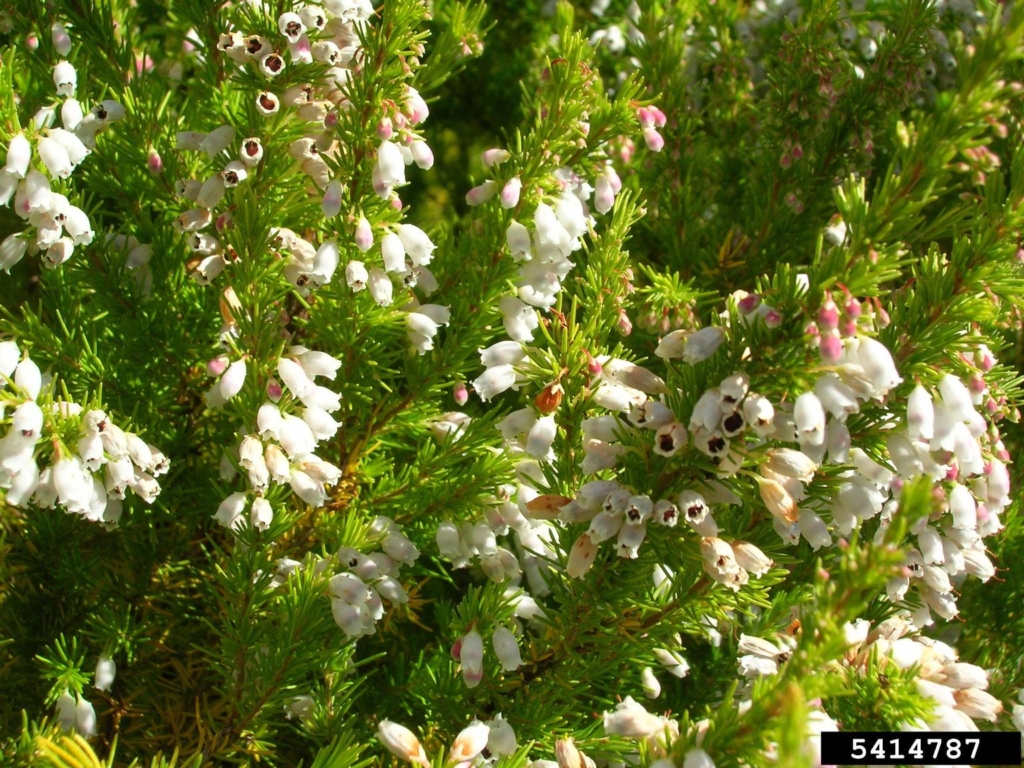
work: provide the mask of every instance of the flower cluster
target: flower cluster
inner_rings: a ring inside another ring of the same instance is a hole
[[[123,500],[129,489],[147,503],[151,503],[161,491],[156,478],[168,472],[169,462],[161,451],[138,436],[115,425],[103,410],[86,410],[78,403],[51,399],[52,383],[26,353],[23,358],[15,341],[0,342],[0,424],[8,420],[10,428],[0,442],[0,489],[6,489],[5,503],[14,506],[29,504],[48,509],[58,504],[68,512],[114,528],[122,513]],[[45,437],[52,446],[52,453],[39,451]],[[45,455],[53,462],[40,468]],[[4,418],[8,407],[14,408],[9,419]]]
[[[485,722],[475,720],[457,735],[444,761],[445,765],[474,766],[481,768],[491,765],[503,756],[515,754],[518,746],[515,734],[511,726],[500,713]],[[431,763],[419,739],[408,729],[392,721],[385,719],[379,723],[377,738],[392,754],[402,760],[429,768]],[[486,749],[490,756],[489,760],[482,757],[482,753]]]
[[[340,409],[340,395],[314,382],[317,375],[333,380],[341,363],[330,355],[295,345],[278,361],[277,372],[290,396],[281,403],[284,392],[274,379],[267,388],[272,400],[259,407],[256,422],[256,434],[243,434],[236,457],[226,455],[222,467],[222,478],[229,479],[240,470],[244,472],[255,495],[250,511],[250,520],[254,526],[266,530],[273,518],[270,502],[264,497],[272,482],[289,486],[300,499],[315,507],[323,506],[327,499],[326,486],[335,484],[341,478],[341,470],[313,453],[318,444],[333,437],[341,426],[330,414]],[[208,395],[208,402],[232,399],[241,389],[247,376],[244,358],[228,365],[226,356],[212,361],[213,372],[222,372],[221,378]],[[244,511],[249,499],[249,492],[236,492],[224,500],[215,516],[221,524],[234,530],[242,524]],[[296,404],[301,404],[296,415],[290,411]]]
[[[464,683],[469,688],[475,688],[483,679],[484,641],[477,629],[473,628],[454,643],[451,652],[452,657],[460,663]],[[492,648],[503,670],[510,673],[516,670],[522,665],[521,653],[514,633],[505,626],[499,625],[494,627],[492,638]]]
[[[329,589],[334,620],[350,639],[375,633],[375,623],[384,616],[383,598],[394,604],[408,603],[408,595],[398,579],[401,564],[411,565],[419,555],[417,548],[401,531],[398,525],[389,518],[379,516],[374,520],[371,531],[381,537],[380,542],[383,551],[365,554],[346,546],[337,552],[335,562],[344,569],[330,578]]]
[[[873,657],[877,658],[882,673],[888,665],[905,672],[912,671],[916,673],[915,685],[919,693],[933,704],[933,719],[926,723],[916,721],[903,724],[902,730],[961,731],[978,731],[975,720],[995,721],[1003,708],[1000,701],[987,692],[989,684],[988,673],[976,665],[960,662],[956,650],[942,641],[911,633],[912,626],[904,617],[897,615],[871,628],[869,622],[862,619],[846,626],[847,641],[851,645],[841,665],[855,675],[862,673]]]
[[[62,128],[54,128],[57,105],[45,105],[35,115],[28,135],[20,131],[9,140],[5,168],[0,169],[0,205],[5,206],[12,202],[16,214],[28,224],[28,229],[7,236],[0,244],[0,269],[7,272],[30,251],[41,253],[44,266],[55,267],[70,259],[76,246],[91,244],[94,233],[87,214],[61,193],[53,190],[52,183],[67,180],[95,145],[96,135],[110,124],[124,117],[125,109],[114,100],[99,102],[87,115],[74,95],[77,84],[77,71],[68,61],[62,61],[54,69],[54,82],[59,96],[65,97],[60,109]]]
[[[569,501],[557,511],[559,519],[568,523],[590,522],[589,528],[576,539],[570,551],[566,571],[572,578],[582,578],[594,563],[601,542],[615,538],[618,557],[635,559],[646,536],[648,523],[673,528],[679,520],[679,509],[671,500],[663,499],[655,502],[647,495],[637,493],[615,481],[592,481],[581,486],[575,500]]]

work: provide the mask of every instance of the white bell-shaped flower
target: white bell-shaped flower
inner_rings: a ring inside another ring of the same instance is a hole
[[[110,658],[106,656],[101,656],[97,663],[94,676],[94,687],[101,691],[109,691],[114,681],[116,674],[116,663]]]
[[[522,662],[519,646],[514,634],[504,626],[497,626],[494,631],[492,638],[492,645],[502,667],[504,671],[511,672],[516,670],[521,666]]]
[[[480,633],[473,629],[462,638],[459,660],[461,664],[464,682],[468,688],[475,688],[481,681],[483,674],[483,641]]]

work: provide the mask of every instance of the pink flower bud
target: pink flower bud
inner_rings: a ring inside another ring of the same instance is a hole
[[[373,235],[371,226],[365,217],[361,216],[357,224],[354,238],[357,248],[364,253],[372,247],[373,243]]]
[[[425,141],[419,140],[414,140],[411,145],[410,149],[415,163],[418,167],[424,170],[429,170],[434,165],[434,155],[430,147]]]
[[[745,315],[755,311],[761,303],[761,297],[757,294],[749,294],[738,302],[738,308],[741,313]]]
[[[838,309],[829,293],[819,310],[817,323],[820,331],[824,333],[834,330],[838,327]]]
[[[39,46],[39,39],[37,35],[33,34],[29,34],[26,38],[26,46],[29,51],[33,52],[37,50]]]
[[[607,175],[603,173],[597,178],[595,185],[594,202],[596,210],[602,214],[606,213],[613,207],[615,199],[615,191]]]
[[[632,323],[624,308],[619,308],[619,314],[617,323],[619,332],[623,335],[626,336],[630,335],[632,331]]]
[[[782,322],[782,316],[775,308],[767,310],[763,316],[763,321],[767,327],[773,329],[779,327]]]
[[[456,384],[453,390],[453,397],[457,405],[462,406],[468,401],[468,391],[464,383],[460,383]]]
[[[219,356],[208,361],[207,366],[207,375],[211,377],[218,377],[223,374],[229,364],[229,360],[227,356]]]
[[[493,180],[489,180],[471,189],[466,195],[466,201],[469,206],[477,206],[486,202],[493,197],[496,191],[496,182]]]
[[[522,183],[518,176],[512,178],[507,182],[502,190],[500,199],[502,207],[507,209],[515,207],[519,202]]]
[[[824,362],[831,363],[837,362],[842,352],[842,343],[839,337],[833,334],[828,334],[821,337],[819,344],[819,350],[821,357]]]
[[[655,118],[650,109],[645,107],[643,108],[639,108],[637,112],[637,117],[642,128],[646,129],[655,126]]]
[[[154,148],[150,148],[147,154],[147,168],[150,174],[155,176],[160,174],[163,169],[163,162],[161,156]]]
[[[858,299],[851,297],[844,308],[844,311],[848,319],[858,319],[862,313],[862,306]]]
[[[497,148],[486,150],[482,155],[481,159],[485,168],[491,168],[504,162],[511,157],[509,152],[503,149]]]
[[[664,140],[657,130],[652,127],[648,127],[643,130],[644,139],[648,149],[654,152],[660,152],[664,146]]]
[[[327,218],[333,218],[340,212],[342,200],[342,186],[340,180],[333,180],[328,185],[323,196],[321,204],[323,215]]]
[[[385,116],[378,124],[376,131],[378,136],[382,140],[388,140],[392,138],[393,134],[393,125],[391,119]]]
[[[665,127],[667,120],[666,116],[658,107],[651,105],[648,110],[654,121],[654,125],[659,128]]]
[[[267,395],[270,400],[275,403],[279,401],[284,393],[281,384],[276,379],[272,378],[268,380],[266,389]]]
[[[588,352],[586,353],[588,365],[588,369],[591,374],[596,376],[602,374],[602,365]]]

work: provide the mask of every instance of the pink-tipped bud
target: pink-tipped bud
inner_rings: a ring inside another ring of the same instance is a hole
[[[324,127],[329,130],[336,128],[339,122],[339,116],[337,112],[332,110],[324,118]]]
[[[655,123],[655,118],[650,109],[645,107],[637,109],[637,117],[641,127],[645,129],[654,127]]]
[[[378,124],[376,131],[379,138],[383,140],[388,140],[392,138],[394,132],[392,120],[385,116]]]
[[[281,385],[275,378],[270,378],[267,384],[266,390],[268,398],[275,403],[279,401],[284,393]]]
[[[996,359],[989,350],[985,349],[976,356],[977,364],[982,372],[988,372],[996,365]]]
[[[847,338],[855,336],[858,330],[858,326],[855,320],[846,320],[841,325],[840,331],[842,336]]]
[[[631,334],[633,328],[632,323],[624,308],[620,308],[617,325],[619,331],[622,335],[627,336]]]
[[[493,197],[496,191],[496,182],[493,180],[489,180],[471,189],[466,195],[466,201],[469,206],[477,206],[483,204]]]
[[[984,393],[988,388],[986,383],[983,377],[979,375],[974,375],[969,382],[969,389],[973,392],[979,394]]]
[[[797,142],[790,150],[790,155],[793,160],[798,160],[802,158],[803,154],[802,146]]]
[[[37,35],[33,34],[29,34],[26,38],[26,46],[29,51],[33,52],[37,50],[39,46],[39,39]]]
[[[481,157],[482,162],[485,168],[491,168],[501,164],[510,158],[511,154],[506,150],[498,148],[495,148],[484,151]]]
[[[222,232],[229,228],[233,221],[233,215],[229,212],[225,212],[219,216],[215,222],[215,228],[217,232]]]
[[[812,322],[805,328],[805,334],[809,337],[811,342],[813,342],[820,336],[820,332],[817,324]]]
[[[207,371],[207,375],[211,377],[218,377],[222,375],[227,368],[229,363],[229,358],[226,356],[220,356],[209,360],[206,367]]]
[[[654,152],[660,152],[664,146],[664,139],[658,131],[652,127],[648,127],[643,130],[643,134],[646,145],[648,149]]]
[[[150,148],[147,154],[147,169],[150,174],[156,176],[163,172],[163,162],[160,155],[155,148]]]
[[[397,211],[401,211],[403,208],[403,204],[400,198],[399,199],[397,196],[390,200],[390,204],[391,208]]]
[[[837,329],[839,317],[838,309],[829,293],[819,310],[817,323],[822,334]]]
[[[464,383],[460,383],[456,384],[453,390],[453,397],[457,405],[461,406],[465,405],[468,400],[468,390]]]
[[[505,184],[502,190],[500,198],[502,207],[506,209],[513,208],[519,203],[520,195],[522,187],[522,183],[519,177],[514,177]]]
[[[372,247],[374,240],[371,225],[365,217],[361,216],[357,224],[354,237],[355,243],[358,249],[364,253]]]
[[[842,343],[839,337],[833,334],[828,334],[821,337],[819,344],[819,350],[821,357],[824,362],[831,363],[837,362],[842,352]]]
[[[845,315],[850,319],[858,319],[862,313],[862,306],[859,300],[851,297],[844,309]]]
[[[338,215],[341,209],[343,189],[340,180],[333,180],[328,184],[321,202],[321,207],[323,215],[327,218],[332,218]]]
[[[757,293],[753,294],[749,294],[738,301],[738,310],[744,315],[752,313],[757,309],[761,302],[761,297]]]
[[[586,354],[587,357],[588,369],[591,374],[596,376],[602,374],[602,366],[588,351]]]
[[[452,659],[456,661],[460,661],[461,657],[462,637],[458,637],[455,641],[451,647],[450,652]]]
[[[771,308],[763,316],[763,320],[766,326],[771,329],[778,328],[782,322],[782,317],[778,310]]]
[[[659,128],[665,127],[667,120],[666,115],[658,107],[651,105],[648,110],[654,121],[654,125]]]

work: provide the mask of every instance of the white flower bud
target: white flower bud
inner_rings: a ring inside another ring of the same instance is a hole
[[[341,209],[343,189],[340,180],[333,180],[328,185],[324,193],[321,203],[322,214],[327,218],[332,218],[338,215]]]
[[[397,229],[397,233],[407,254],[415,266],[427,265],[432,259],[433,252],[436,247],[423,230],[413,225],[407,224],[400,224]]]
[[[775,562],[769,558],[757,547],[750,542],[740,541],[733,541],[732,546],[736,561],[740,567],[748,571],[756,577],[760,577],[769,571]]]
[[[413,733],[401,725],[385,719],[380,722],[377,735],[382,744],[394,755],[400,759],[421,765],[425,768],[430,768],[430,763],[422,746]]]
[[[908,426],[907,431],[910,437],[931,440],[934,435],[934,426],[935,414],[932,395],[919,383],[908,397],[907,408],[907,418]]]
[[[94,686],[101,691],[108,691],[113,683],[116,675],[116,665],[113,660],[105,656],[101,656],[97,663],[94,676]]]
[[[475,721],[457,735],[448,754],[448,763],[462,763],[471,761],[479,755],[487,745],[490,731],[487,725],[479,721]]]
[[[27,251],[29,243],[28,239],[24,237],[24,233],[13,233],[5,238],[0,244],[0,270],[9,273],[11,268],[21,261]]]
[[[311,280],[319,287],[330,283],[339,263],[340,256],[338,246],[334,241],[328,240],[321,244],[314,257],[310,271]]]
[[[468,688],[475,688],[482,678],[483,670],[482,666],[483,660],[483,640],[479,633],[474,629],[462,637],[460,657],[464,682]]]
[[[665,727],[662,719],[650,713],[630,697],[617,704],[616,711],[604,713],[604,727],[606,735],[617,735],[635,739],[645,739],[658,733]]]
[[[641,673],[641,680],[643,689],[647,698],[654,699],[659,698],[662,688],[660,682],[650,667],[644,667]]]
[[[53,75],[53,79],[58,95],[66,97],[74,97],[77,84],[77,73],[73,65],[66,61],[60,61],[54,68]]]
[[[515,753],[518,746],[515,734],[510,724],[498,713],[492,720],[488,722],[489,734],[487,746],[492,755],[499,756],[511,755]]]
[[[88,739],[96,735],[97,718],[94,707],[89,701],[79,696],[75,708],[75,730],[83,737]]]
[[[672,332],[661,339],[655,351],[655,355],[667,359],[681,358],[686,362],[693,364],[700,362],[709,358],[714,354],[725,339],[724,329],[709,326],[694,332],[681,330]]]
[[[29,142],[23,133],[17,133],[10,141],[6,158],[6,165],[4,169],[6,172],[17,178],[25,178],[28,171],[29,165],[31,158],[31,147]]]
[[[492,638],[492,644],[503,670],[510,672],[517,670],[522,664],[519,646],[514,634],[504,626],[497,626],[494,631]]]
[[[953,527],[960,529],[975,529],[977,525],[977,503],[969,489],[961,484],[954,483],[949,495],[949,508],[953,518]]]
[[[67,152],[59,142],[47,136],[42,136],[37,143],[37,152],[51,177],[65,179],[71,175],[74,167]]]
[[[510,364],[499,364],[488,368],[480,377],[473,381],[473,387],[483,402],[487,402],[508,389],[515,387],[517,378],[514,367]]]
[[[264,497],[257,497],[253,502],[251,508],[251,523],[253,527],[259,530],[266,530],[269,526],[273,519],[273,511],[270,503]]]
[[[361,291],[365,288],[369,278],[369,274],[363,262],[359,261],[351,261],[346,266],[346,281],[348,285],[353,292],[357,292]]]
[[[84,113],[80,103],[77,99],[70,98],[65,100],[61,108],[61,120],[63,128],[68,131],[75,131],[83,122]]]
[[[514,220],[510,224],[506,232],[506,240],[510,253],[515,261],[529,261],[532,257],[530,232],[524,225]]]
[[[247,494],[242,492],[236,492],[227,497],[220,505],[217,512],[214,516],[217,521],[223,526],[235,530],[241,525],[243,511],[247,502]]]
[[[390,279],[384,271],[376,267],[370,269],[369,273],[368,282],[369,291],[374,300],[381,306],[388,306],[392,303],[393,289],[393,285]]]
[[[244,384],[247,370],[246,362],[243,358],[232,363],[224,373],[219,383],[219,392],[221,397],[225,402],[236,396],[241,390]]]

